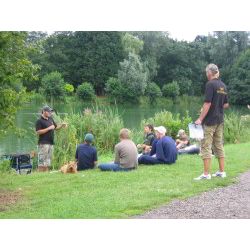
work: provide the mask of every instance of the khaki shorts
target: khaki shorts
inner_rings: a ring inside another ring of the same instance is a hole
[[[218,125],[209,126],[205,125],[203,126],[204,132],[204,138],[201,142],[201,153],[202,159],[210,159],[212,156],[212,148],[214,152],[214,153],[217,158],[224,158],[225,156],[223,142],[223,138],[224,124],[222,123]]]
[[[38,147],[38,166],[50,167],[51,166],[53,151],[53,145],[47,144],[39,144]]]

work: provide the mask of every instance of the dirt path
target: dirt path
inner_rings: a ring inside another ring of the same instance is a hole
[[[184,200],[176,200],[172,202],[157,209],[147,212],[144,214],[136,217],[136,218],[149,219],[234,219],[250,219],[250,170],[239,177],[239,182],[230,186],[222,188],[217,188],[213,190],[209,191],[197,196]]]
[[[2,212],[6,210],[11,206],[17,203],[21,198],[21,194],[19,192],[15,191],[8,191],[0,189],[0,212]]]

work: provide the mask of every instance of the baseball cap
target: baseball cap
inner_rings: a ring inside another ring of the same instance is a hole
[[[54,110],[50,107],[48,105],[44,105],[46,106],[43,106],[42,111],[53,112]]]
[[[89,133],[85,135],[84,141],[92,143],[94,140],[94,136],[90,133]]]
[[[181,134],[185,133],[185,130],[181,129],[178,131],[177,137],[180,137]]]
[[[212,63],[208,65],[207,64],[206,71],[210,71],[209,70],[214,73],[218,73],[219,71],[218,66]]]
[[[165,127],[164,126],[160,126],[158,127],[154,127],[154,130],[159,132],[160,134],[164,134],[165,135],[167,131]]]

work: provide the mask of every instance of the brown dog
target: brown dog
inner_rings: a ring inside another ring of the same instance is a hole
[[[60,168],[60,171],[65,174],[68,173],[77,173],[77,166],[76,162],[72,161],[70,161],[70,162],[64,165]]]

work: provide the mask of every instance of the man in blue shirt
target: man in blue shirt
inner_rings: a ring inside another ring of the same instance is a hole
[[[94,136],[93,135],[89,133],[88,135],[87,133],[84,139],[84,143],[79,145],[78,145],[75,156],[77,164],[77,170],[79,171],[89,169],[93,169],[97,164],[97,151],[95,147],[91,146],[91,145],[94,140]]]
[[[170,136],[166,136],[166,128],[162,126],[158,127],[155,127],[156,137],[157,139],[154,140],[150,154],[151,155],[144,155],[140,156],[138,160],[139,164],[150,164],[148,165],[157,164],[174,164],[177,159],[177,151],[175,142]]]

